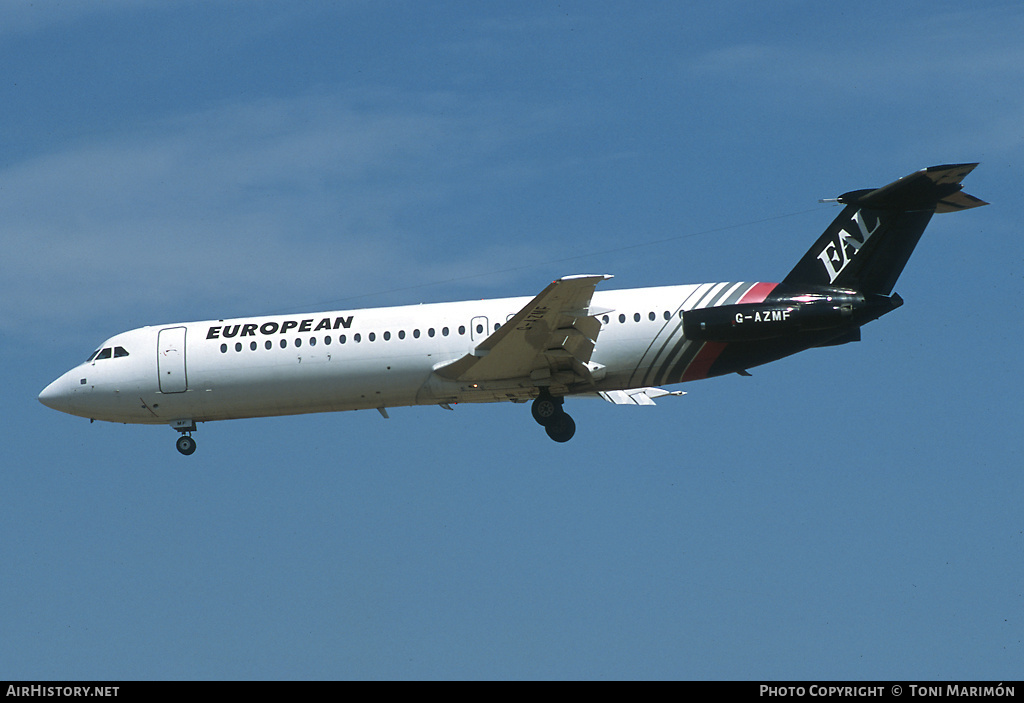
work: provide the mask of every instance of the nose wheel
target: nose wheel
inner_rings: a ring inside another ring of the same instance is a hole
[[[191,433],[196,430],[196,423],[190,419],[172,420],[171,427],[182,434],[176,441],[176,449],[183,455],[187,456],[193,454],[197,448],[196,441],[192,438]]]
[[[176,442],[176,449],[182,454],[187,456],[193,454],[197,447],[196,441],[192,438],[190,434],[184,434],[178,438]]]
[[[547,390],[542,390],[540,394],[534,401],[531,407],[532,415],[536,422],[544,427],[547,434],[552,440],[561,443],[569,441],[574,435],[576,427],[574,421],[563,409],[564,398],[552,396]]]

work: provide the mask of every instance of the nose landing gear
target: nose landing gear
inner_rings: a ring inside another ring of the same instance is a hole
[[[182,454],[188,456],[195,452],[197,445],[195,440],[188,434],[184,434],[178,438],[176,442],[176,449]]]
[[[565,398],[552,396],[545,388],[534,401],[531,407],[532,415],[536,422],[544,427],[547,434],[552,440],[561,443],[568,442],[575,434],[575,421],[562,408]]]
[[[186,456],[193,454],[196,450],[197,446],[196,442],[190,434],[196,430],[196,423],[191,420],[176,420],[170,423],[172,428],[180,432],[181,436],[176,440],[176,447],[179,452]]]

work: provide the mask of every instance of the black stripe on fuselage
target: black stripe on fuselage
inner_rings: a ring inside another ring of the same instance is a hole
[[[703,347],[704,343],[688,341],[675,361],[662,369],[657,385],[677,383],[681,382],[687,369]],[[714,307],[720,305],[737,304],[757,283],[744,283],[733,287],[701,307]]]
[[[660,359],[665,350],[676,340],[681,344],[682,328],[682,321],[678,313],[692,308],[691,301],[695,299],[699,303],[715,284],[704,284],[708,286],[708,290],[700,290],[704,286],[699,286],[685,299],[651,342],[649,346],[635,368],[631,380],[635,382],[630,384],[639,387],[649,385],[649,380],[656,370]],[[651,358],[652,350],[660,338],[665,339]],[[643,368],[647,369],[642,378],[638,380],[638,372]],[[651,359],[649,363],[644,361],[649,358]]]
[[[722,283],[701,285],[680,305],[670,323],[666,324],[652,342],[634,370],[630,385],[638,387],[678,382],[675,377],[680,378],[702,345],[693,343],[682,336],[682,319],[677,312],[738,302],[756,283],[734,282]],[[658,345],[659,338],[663,340]]]

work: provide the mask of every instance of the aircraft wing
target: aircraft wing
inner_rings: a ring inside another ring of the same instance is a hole
[[[541,385],[592,380],[593,367],[589,364],[601,326],[597,316],[611,311],[591,308],[591,300],[597,284],[612,277],[608,275],[576,275],[561,278],[550,284],[505,324],[475,347],[470,354],[434,369],[436,374],[448,379],[471,382],[489,381],[529,377]]]

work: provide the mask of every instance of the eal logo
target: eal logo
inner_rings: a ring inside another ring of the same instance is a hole
[[[830,277],[830,284],[834,282],[867,241],[879,228],[881,224],[881,219],[877,217],[873,227],[869,230],[859,209],[853,216],[853,221],[857,226],[860,236],[844,228],[839,230],[836,238],[828,243],[818,255]],[[850,228],[850,223],[845,226]]]

